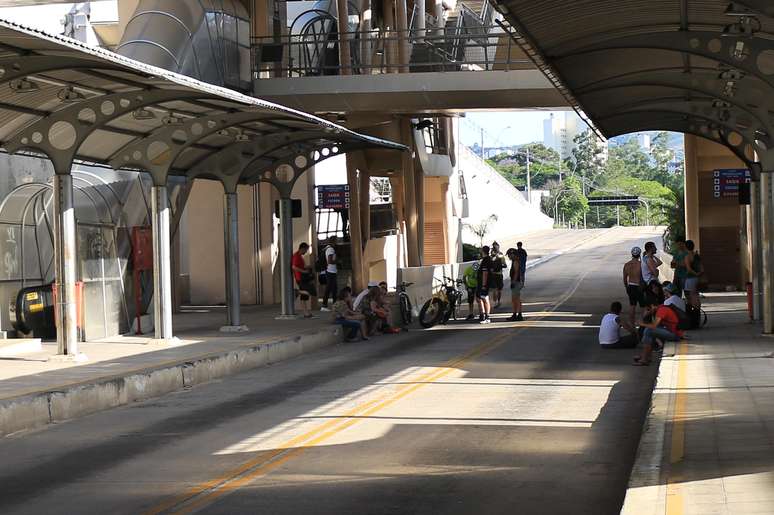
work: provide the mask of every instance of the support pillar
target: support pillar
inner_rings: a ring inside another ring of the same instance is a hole
[[[410,57],[409,52],[409,34],[408,25],[407,0],[396,0],[396,19],[398,43],[399,73],[409,73],[409,63]]]
[[[425,0],[415,0],[415,5],[416,13],[417,17],[415,21],[416,36],[419,38],[424,38],[426,34],[426,20],[425,16],[426,8],[426,4]]]
[[[239,263],[238,216],[238,201],[236,191],[231,192],[227,191],[224,196],[224,228],[226,303],[227,307],[227,325],[220,328],[221,332],[247,332],[249,327],[241,324],[240,317],[241,302],[240,295]]]
[[[166,185],[154,185],[152,189],[152,224],[153,246],[154,307],[154,323],[155,339],[162,342],[169,342],[173,340],[172,321],[172,294],[170,244],[170,212]]]
[[[404,208],[406,223],[406,235],[408,262],[409,267],[421,266],[421,245],[419,228],[420,218],[420,210],[424,207],[419,205],[416,172],[414,164],[413,150],[414,146],[410,119],[402,119],[401,128],[402,143],[409,147],[409,151],[403,152],[401,159],[403,175],[404,195]]]
[[[685,135],[685,165],[684,180],[685,202],[685,219],[686,239],[693,240],[697,247],[701,249],[700,235],[699,212],[699,190],[697,152],[697,137],[690,135]]]
[[[760,190],[760,182],[753,182],[751,185],[751,201],[749,209],[749,222],[751,265],[751,280],[753,287],[753,320],[762,320],[763,302],[762,246],[761,243],[761,224],[760,205],[761,201]]]
[[[54,245],[56,299],[55,314],[59,359],[80,361],[84,361],[86,357],[78,352],[77,316],[76,299],[76,231],[73,198],[73,180],[70,174],[55,174],[53,180]]]
[[[340,75],[352,75],[352,64],[350,46],[350,39],[348,17],[348,4],[347,0],[337,0],[337,25],[339,37],[338,51],[339,57],[339,63],[340,67],[339,72]]]
[[[763,334],[770,334],[774,333],[774,291],[774,277],[771,276],[774,272],[771,240],[774,235],[774,231],[771,223],[773,214],[772,210],[771,187],[772,179],[770,173],[761,174],[760,185],[760,190],[761,207],[760,211],[761,219],[761,242],[762,264],[763,288]]]
[[[280,242],[279,250],[280,270],[281,300],[281,311],[280,319],[295,318],[294,291],[291,264],[293,241],[292,199],[284,196],[279,199],[279,220]]]
[[[361,215],[361,204],[363,200],[360,195],[361,191],[360,184],[359,170],[357,165],[360,161],[354,153],[348,153],[346,157],[347,161],[347,176],[350,192],[349,227],[352,273],[352,288],[354,292],[358,292],[365,288],[367,283],[365,279],[363,267],[363,233]]]

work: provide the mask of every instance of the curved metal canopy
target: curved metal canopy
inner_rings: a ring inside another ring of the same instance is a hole
[[[60,36],[55,36],[0,19],[0,145],[8,152],[28,151],[45,154],[53,161],[56,173],[69,173],[72,162],[77,160],[151,172],[157,184],[163,184],[169,174],[214,177],[232,185],[276,180],[274,168],[290,164],[294,172],[280,172],[291,179],[316,162],[322,150],[378,147],[404,151],[405,146],[354,132],[318,117],[205,83]],[[214,157],[238,151],[254,156],[250,166],[224,175],[223,165],[204,171],[200,167]]]
[[[764,0],[565,0],[496,0],[498,9],[515,29],[517,42],[578,111],[582,111],[591,127],[603,136],[609,137],[640,130],[671,130],[699,135],[725,144],[756,173],[760,170],[774,171],[774,6]]]

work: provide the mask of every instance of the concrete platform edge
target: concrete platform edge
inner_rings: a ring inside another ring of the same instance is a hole
[[[661,515],[666,512],[667,488],[663,473],[668,439],[670,431],[669,422],[673,418],[674,390],[677,383],[677,362],[675,358],[677,351],[677,342],[668,342],[664,354],[659,364],[659,371],[651,398],[650,408],[644,423],[635,461],[630,476],[626,494],[620,515]]]
[[[52,389],[0,400],[0,436],[42,427],[46,425],[73,419],[107,409],[160,396],[255,368],[291,359],[339,342],[341,338],[339,326],[332,326],[321,331],[288,337],[269,342],[251,344],[218,353],[211,353],[153,367],[66,385]]]

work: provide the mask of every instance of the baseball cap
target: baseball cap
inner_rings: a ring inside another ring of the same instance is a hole
[[[380,284],[376,281],[371,281],[367,283],[368,288],[374,287],[378,287],[379,285]]]
[[[641,248],[636,246],[631,249],[631,254],[633,257],[637,257],[641,255]]]

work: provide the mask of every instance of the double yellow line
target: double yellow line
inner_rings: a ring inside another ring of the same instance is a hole
[[[307,450],[331,438],[359,422],[363,419],[388,407],[423,387],[448,375],[462,367],[468,362],[490,352],[527,327],[519,326],[478,345],[463,355],[452,358],[438,368],[409,380],[395,391],[363,403],[332,420],[323,423],[305,433],[288,440],[270,451],[263,452],[234,469],[212,480],[200,484],[146,511],[143,515],[158,515],[165,513],[189,514],[211,504],[221,497],[242,487],[257,478],[264,475]],[[574,285],[550,308],[539,319],[545,318],[567,301],[577,290],[592,269],[588,269],[577,278]]]

